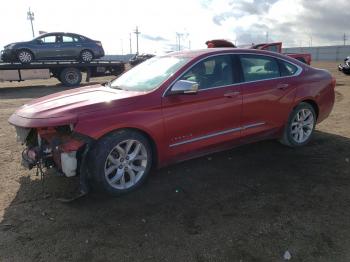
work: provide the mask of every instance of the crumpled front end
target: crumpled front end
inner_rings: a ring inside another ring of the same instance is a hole
[[[22,153],[22,165],[27,168],[31,169],[36,166],[45,167],[49,169],[54,168],[60,173],[68,177],[72,177],[80,173],[78,168],[84,148],[90,138],[74,133],[72,125],[62,125],[64,126],[53,127],[27,128],[15,126],[16,128],[17,138],[25,147]]]

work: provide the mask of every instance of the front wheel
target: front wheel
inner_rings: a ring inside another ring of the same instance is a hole
[[[102,191],[111,195],[118,195],[129,192],[137,188],[144,182],[150,171],[152,163],[152,150],[149,142],[143,135],[138,132],[130,130],[123,130],[111,134],[99,140],[89,155],[93,181],[93,186]]]
[[[17,58],[20,63],[25,64],[30,64],[33,60],[33,55],[30,51],[26,50],[20,50],[17,54]]]
[[[284,131],[283,136],[280,141],[282,144],[293,147],[297,147],[305,145],[309,142],[313,134],[315,128],[316,120],[316,116],[314,108],[310,104],[302,102],[293,110],[289,117],[288,123],[286,125]]]

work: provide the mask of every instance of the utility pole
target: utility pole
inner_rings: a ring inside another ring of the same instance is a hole
[[[346,45],[347,37],[345,32],[343,38],[344,43],[344,47]]]
[[[132,53],[132,44],[131,37],[131,33],[129,33],[129,51],[131,55]]]
[[[136,40],[137,50],[136,54],[139,54],[139,48],[138,41],[138,37],[141,32],[138,30],[138,26],[136,26],[136,29],[134,33],[136,34]]]
[[[181,49],[181,38],[183,35],[183,33],[180,33],[176,32],[177,40],[178,47],[178,51],[182,50]]]
[[[29,6],[29,11],[27,13],[27,20],[30,20],[31,24],[33,38],[35,37],[33,24],[34,16],[34,12],[31,11]]]
[[[310,36],[310,47],[312,47],[313,43],[312,44],[313,40],[313,39],[311,35]]]

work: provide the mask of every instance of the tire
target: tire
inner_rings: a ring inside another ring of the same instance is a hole
[[[81,71],[76,68],[64,68],[59,75],[59,79],[62,83],[64,85],[70,87],[79,86],[79,83],[80,85],[82,79],[82,75]]]
[[[283,137],[280,140],[281,143],[287,146],[294,147],[300,147],[306,145],[311,139],[314,132],[315,127],[317,118],[314,108],[308,103],[302,102],[298,106],[294,108],[290,115],[287,123],[284,129]]]
[[[17,57],[18,61],[22,64],[29,64],[34,60],[34,56],[33,56],[32,52],[28,51],[30,50],[22,49],[17,52]]]
[[[92,52],[89,50],[83,50],[80,54],[80,58],[79,56],[80,61],[87,63],[91,62],[92,61],[94,57]]]
[[[139,132],[125,129],[117,132],[112,133],[104,137],[97,142],[94,147],[89,153],[89,170],[91,170],[92,183],[92,187],[98,190],[113,196],[116,196],[127,193],[134,190],[143,184],[150,172],[152,161],[152,153],[151,146],[147,138],[140,133]]]

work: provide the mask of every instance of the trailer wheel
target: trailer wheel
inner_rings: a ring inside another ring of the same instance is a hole
[[[64,85],[69,87],[78,86],[81,82],[82,78],[82,74],[81,71],[76,68],[66,68],[62,70],[60,74],[59,79],[62,83]]]

